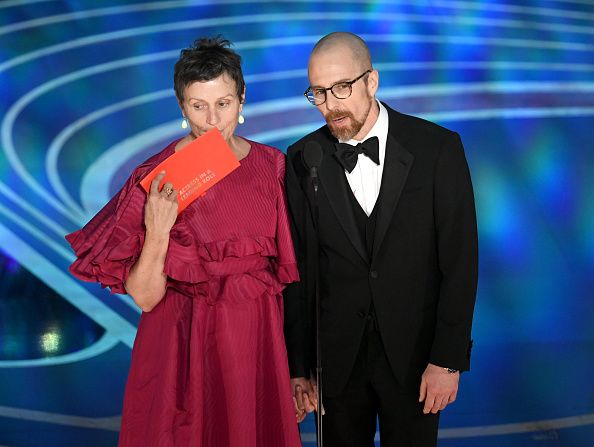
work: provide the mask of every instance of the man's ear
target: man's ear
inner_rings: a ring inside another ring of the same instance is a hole
[[[372,97],[375,96],[379,86],[379,74],[377,70],[373,69],[368,75],[367,84],[369,91],[369,92]]]

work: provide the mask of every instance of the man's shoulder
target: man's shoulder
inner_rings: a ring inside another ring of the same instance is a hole
[[[453,143],[457,144],[460,140],[458,133],[426,119],[419,117],[402,113],[394,110],[386,106],[388,110],[389,120],[389,134],[406,149],[414,154],[420,151],[426,153],[428,152],[437,154],[443,146]]]
[[[403,133],[410,133],[440,136],[454,134],[455,132],[436,123],[420,117],[403,113],[390,108],[387,104],[383,103],[388,112],[390,127],[390,132],[394,133],[398,132]]]

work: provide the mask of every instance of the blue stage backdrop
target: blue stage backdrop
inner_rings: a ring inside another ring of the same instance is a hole
[[[172,87],[172,67],[181,49],[200,36],[225,35],[243,56],[247,85],[246,122],[238,131],[246,137],[285,149],[293,141],[323,124],[317,111],[304,98],[308,52],[322,35],[339,29],[358,33],[369,43],[380,78],[379,97],[397,110],[433,120],[461,133],[474,180],[480,237],[480,279],[474,329],[475,344],[471,373],[463,375],[458,401],[442,415],[440,446],[594,446],[594,71],[594,2],[586,0],[524,0],[278,1],[101,1],[3,0],[0,9],[0,444],[10,446],[115,446],[122,398],[139,312],[129,299],[73,279],[66,270],[74,258],[63,237],[85,223],[121,186],[132,167],[183,133]],[[315,427],[310,417],[302,426],[303,445],[313,445]]]

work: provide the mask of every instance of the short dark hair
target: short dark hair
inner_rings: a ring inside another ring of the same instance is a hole
[[[174,90],[179,102],[183,102],[185,88],[195,82],[205,82],[216,78],[226,73],[234,80],[238,97],[240,101],[244,92],[245,84],[241,67],[241,57],[234,50],[230,49],[231,42],[221,36],[212,38],[206,37],[195,40],[192,46],[181,50],[179,58],[174,67]]]

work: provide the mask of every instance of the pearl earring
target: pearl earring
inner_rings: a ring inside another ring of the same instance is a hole
[[[244,115],[240,114],[238,116],[238,122],[239,124],[243,124],[245,121]]]
[[[188,127],[188,122],[186,117],[184,116],[181,124],[181,128],[183,129],[187,129]]]

